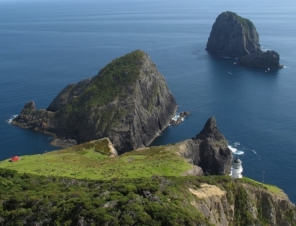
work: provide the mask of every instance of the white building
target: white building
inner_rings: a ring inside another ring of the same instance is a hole
[[[242,161],[237,157],[236,157],[233,162],[232,165],[230,176],[232,177],[232,179],[238,178],[242,178],[242,174],[243,170],[242,165]]]

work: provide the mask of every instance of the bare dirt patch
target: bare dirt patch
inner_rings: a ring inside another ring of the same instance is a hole
[[[222,196],[226,194],[226,192],[221,190],[220,188],[214,185],[205,184],[201,184],[201,188],[200,188],[197,190],[189,188],[189,191],[193,194],[197,196],[199,198],[205,198],[215,196]]]

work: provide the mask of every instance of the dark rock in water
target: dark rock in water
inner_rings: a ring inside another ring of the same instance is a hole
[[[170,121],[170,125],[177,125],[181,123],[184,119],[186,117],[190,115],[191,114],[187,111],[183,112],[182,112],[177,116],[179,117],[175,120],[176,119],[171,119]]]
[[[237,65],[247,66],[254,67],[273,68],[283,68],[283,65],[280,65],[279,61],[280,59],[280,57],[278,53],[274,51],[269,51],[265,52],[259,52],[247,55],[239,58],[238,62],[237,60]]]
[[[142,51],[138,50],[114,60],[103,68],[98,74],[92,78],[84,80],[76,84],[69,85],[62,90],[46,110],[36,110],[34,102],[30,102],[26,104],[21,114],[11,122],[26,128],[31,128],[42,132],[51,134],[59,138],[68,139],[73,139],[80,143],[98,139],[104,137],[109,137],[117,150],[121,153],[149,145],[159,133],[167,127],[171,119],[176,112],[177,104],[168,87],[163,76],[159,73],[155,65],[147,54]]]
[[[217,18],[215,22],[212,27],[211,33],[207,43],[206,50],[222,55],[233,57],[240,57],[252,53],[261,52],[260,47],[259,40],[259,36],[253,23],[249,20],[239,16],[235,13],[226,11],[220,14]]]
[[[284,67],[279,63],[279,55],[276,51],[271,51],[263,52],[260,48],[259,40],[259,36],[255,27],[253,23],[249,20],[239,16],[235,13],[231,12],[222,12],[217,18],[215,22],[212,27],[212,30],[208,39],[206,50],[220,55],[234,57],[239,57],[237,64],[242,66],[259,67],[276,68],[280,68]]]
[[[183,141],[179,143],[180,147],[180,154],[185,158],[189,160],[194,164],[202,168],[204,174],[219,175],[226,175],[230,174],[232,159],[232,153],[228,146],[227,140],[225,138],[219,131],[217,127],[215,118],[211,117],[206,123],[202,131],[194,138]]]

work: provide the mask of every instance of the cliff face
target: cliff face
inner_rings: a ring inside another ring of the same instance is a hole
[[[282,68],[283,66],[279,64],[280,57],[278,53],[274,51],[268,51],[266,52],[259,52],[250,54],[239,58],[237,62],[238,65],[247,66],[257,67],[272,68]]]
[[[42,177],[26,173],[19,173],[15,171],[0,168],[0,225],[77,225],[81,226],[102,225],[192,225],[242,226],[251,225],[289,226],[296,225],[296,208],[283,192],[274,193],[265,186],[257,182],[251,182],[245,179],[233,180],[228,176],[220,176],[198,177],[194,176],[180,177],[170,177],[158,176],[134,178],[117,178],[113,180],[81,180],[65,177]]]
[[[215,22],[212,27],[212,30],[208,39],[206,50],[223,55],[234,57],[238,57],[257,52],[260,52],[259,36],[254,25],[250,20],[243,18],[232,12],[222,12],[217,18]]]
[[[200,189],[197,190],[193,189],[189,189],[191,193],[201,199],[197,202],[193,201],[192,204],[213,224],[218,226],[239,225],[269,225],[273,226],[282,225],[296,225],[296,208],[294,204],[290,202],[287,196],[283,193],[276,194],[269,191],[262,186],[258,185],[257,186],[243,183],[235,180],[233,184],[229,184],[227,190],[221,190],[218,186],[207,184],[202,184]]]
[[[202,169],[205,174],[222,175],[226,175],[230,174],[232,158],[231,150],[227,147],[227,141],[223,135],[219,131],[217,127],[215,118],[211,117],[206,123],[202,131],[194,138],[183,141],[178,144],[180,149],[179,154],[194,164],[202,168]]]
[[[46,110],[36,110],[34,102],[27,103],[19,116],[15,118],[14,123],[26,128],[30,128],[55,135],[62,138],[73,139],[80,143],[105,137],[109,137],[117,150],[121,153],[145,146],[149,145],[161,130],[165,129],[168,125],[170,120],[175,113],[177,106],[176,102],[169,89],[163,76],[158,72],[156,67],[147,54],[138,50],[114,60],[106,66],[93,78],[84,80],[76,84],[69,85],[62,90]]]

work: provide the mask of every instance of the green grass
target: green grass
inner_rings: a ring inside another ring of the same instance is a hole
[[[77,112],[93,106],[99,107],[111,102],[117,97],[121,94],[128,93],[129,95],[131,90],[126,90],[133,86],[140,74],[141,65],[143,60],[144,52],[137,50],[132,52],[114,60],[108,64],[100,71],[98,75],[93,78],[91,82],[83,93],[79,96],[71,101],[70,106],[66,106],[64,111],[72,112],[71,111]]]
[[[18,162],[9,162],[7,160],[0,162],[0,168],[14,169],[21,173],[29,173],[48,176],[57,176],[70,177],[80,179],[94,179],[107,180],[115,178],[135,178],[150,177],[154,175],[171,176],[182,176],[186,171],[191,169],[192,165],[179,156],[175,154],[176,147],[173,145],[146,148],[141,150],[129,152],[117,157],[109,157],[108,141],[105,138],[94,142],[90,142],[70,148],[62,150],[36,155],[21,156],[21,160]]]
[[[246,177],[244,177],[241,179],[242,181],[255,186],[257,187],[261,187],[267,189],[267,190],[276,194],[283,194],[283,191],[279,188],[276,186],[262,183],[251,179]]]

